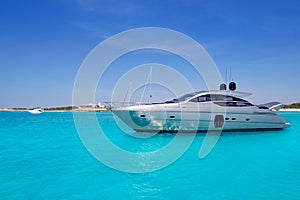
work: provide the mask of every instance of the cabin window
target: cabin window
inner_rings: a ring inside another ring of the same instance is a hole
[[[211,95],[207,94],[209,95],[204,95],[191,99],[190,102],[207,102],[211,101],[221,106],[235,107],[252,106],[254,105],[245,100],[241,99],[237,97],[232,96],[213,94]]]
[[[215,104],[222,106],[234,107],[238,107],[253,106],[253,104],[252,104],[247,101],[236,97],[230,96],[223,96],[224,98],[223,100],[219,100],[221,98],[217,98],[219,99],[214,101]],[[218,96],[220,97],[220,95]]]
[[[199,96],[198,98],[198,102],[205,102],[206,101],[206,97],[204,96]]]

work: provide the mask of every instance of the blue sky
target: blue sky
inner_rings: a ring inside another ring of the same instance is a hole
[[[38,106],[47,107],[71,105],[73,85],[77,72],[82,62],[91,50],[98,44],[110,36],[129,29],[141,27],[162,27],[172,29],[183,33],[191,37],[201,44],[208,52],[224,76],[226,69],[231,66],[233,79],[238,82],[238,89],[254,93],[249,99],[255,103],[261,103],[275,100],[285,103],[300,102],[299,81],[300,67],[300,1],[279,1],[271,0],[252,1],[174,0],[133,1],[87,0],[57,0],[45,1],[31,0],[21,1],[13,0],[7,1],[1,0],[0,6],[0,107],[34,107]],[[105,94],[99,94],[101,100],[105,100]]]

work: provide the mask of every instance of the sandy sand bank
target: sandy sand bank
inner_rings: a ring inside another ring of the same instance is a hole
[[[289,109],[280,109],[279,112],[300,112],[300,109],[295,109],[297,108],[291,109],[293,108]]]

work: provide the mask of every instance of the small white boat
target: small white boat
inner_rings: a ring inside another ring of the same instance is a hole
[[[179,132],[224,131],[249,131],[272,130],[279,130],[287,127],[290,125],[275,112],[281,108],[282,104],[275,102],[262,105],[255,105],[242,98],[251,95],[250,93],[239,92],[235,91],[236,86],[234,82],[229,83],[230,90],[226,90],[226,85],[222,83],[220,90],[212,91],[204,91],[187,94],[181,97],[162,103],[148,104],[144,104],[129,106],[112,107],[112,112],[130,127],[138,132]]]
[[[44,111],[40,108],[35,108],[27,111],[30,112],[32,114],[40,114]]]

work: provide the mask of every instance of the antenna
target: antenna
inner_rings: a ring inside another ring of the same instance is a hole
[[[149,79],[149,103],[151,103],[152,93],[152,66],[150,66]]]
[[[128,94],[132,93],[131,92],[132,83],[130,80],[129,88],[128,86],[127,91],[125,97],[124,97],[122,106],[124,106],[125,100],[126,102],[127,95],[128,95],[128,102],[129,102],[130,98],[130,94],[129,96]]]
[[[140,102],[142,102],[143,97],[145,93],[147,85],[149,84],[149,101],[150,103],[150,98],[152,97],[151,93],[152,87],[151,89],[152,75],[152,66],[150,66],[150,70],[146,81],[145,86],[143,90],[142,94],[140,98]]]
[[[236,84],[233,80],[232,75],[231,64],[230,66],[230,77],[229,90],[231,91],[235,91],[236,89]]]
[[[228,68],[226,66],[225,77],[225,83],[227,86],[228,82]]]
[[[232,81],[231,66],[230,64],[229,78],[229,82]]]

